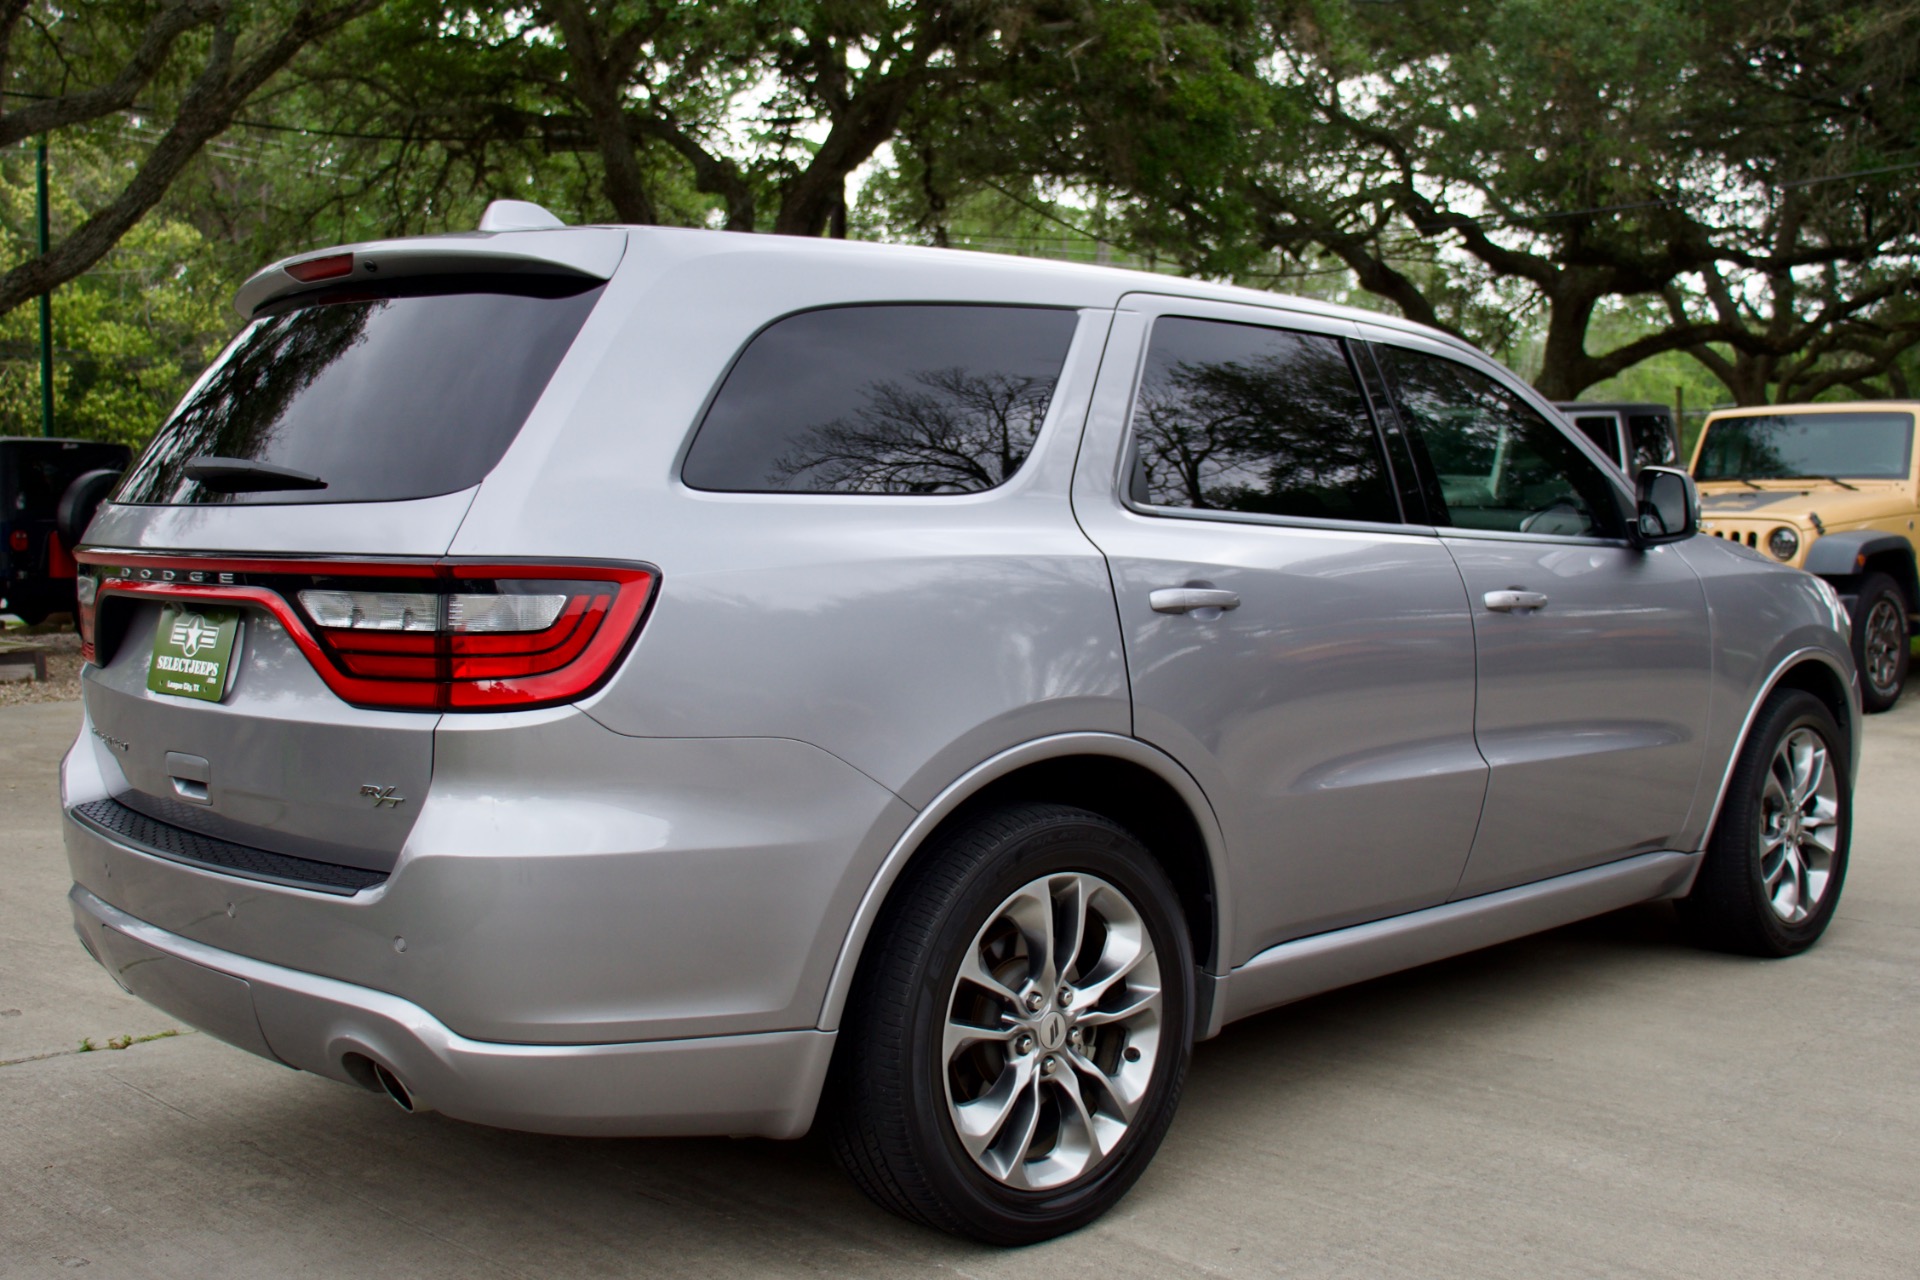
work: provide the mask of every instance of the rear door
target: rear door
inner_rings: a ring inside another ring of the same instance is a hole
[[[1704,593],[1697,578],[1672,546],[1638,550],[1624,539],[1629,498],[1618,482],[1527,396],[1490,366],[1440,344],[1382,331],[1373,349],[1428,479],[1431,509],[1463,577],[1471,604],[1478,656],[1477,741],[1492,770],[1481,824],[1457,897],[1489,892],[1643,852],[1671,848],[1685,825],[1702,764],[1712,654]]]
[[[1137,736],[1166,750],[1194,774],[1214,802],[1235,863],[1235,964],[1274,942],[1442,902],[1458,881],[1480,809],[1487,771],[1472,742],[1473,635],[1460,575],[1433,530],[1407,518],[1353,358],[1351,324],[1288,312],[1135,295],[1117,315],[1075,481],[1075,512],[1110,564],[1126,648]]]

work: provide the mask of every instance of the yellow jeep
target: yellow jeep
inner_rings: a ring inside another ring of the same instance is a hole
[[[1920,593],[1916,579],[1914,537],[1920,509],[1920,476],[1916,476],[1915,425],[1920,403],[1891,401],[1777,405],[1715,411],[1707,417],[1690,467],[1701,492],[1702,530],[1818,575],[1837,587],[1852,614],[1852,643],[1867,712],[1884,711],[1899,698],[1909,666],[1910,616]]]

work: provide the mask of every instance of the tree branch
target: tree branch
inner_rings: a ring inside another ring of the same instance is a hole
[[[0,99],[0,147],[131,107],[141,92],[164,65],[175,42],[186,31],[225,18],[229,0],[173,0],[149,21],[134,52],[111,82],[6,112]],[[8,11],[0,11],[0,38],[10,37],[12,28],[27,6],[27,0],[9,0]]]

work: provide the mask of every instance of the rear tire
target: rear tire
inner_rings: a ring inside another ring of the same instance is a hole
[[[1851,831],[1851,784],[1847,742],[1827,706],[1805,691],[1777,689],[1762,706],[1732,773],[1725,801],[1691,893],[1677,904],[1683,924],[1697,943],[1719,950],[1764,957],[1783,957],[1804,951],[1823,934],[1836,910],[1844,882]]]
[[[1125,1194],[1157,1151],[1178,1103],[1192,1044],[1194,1008],[1191,947],[1171,882],[1139,841],[1103,816],[1061,805],[1025,803],[983,813],[928,850],[894,890],[870,940],[840,1033],[828,1110],[829,1136],[843,1168],[874,1202],[908,1219],[991,1244],[1024,1245],[1057,1236],[1095,1220]]]
[[[1910,665],[1909,602],[1900,586],[1888,575],[1871,572],[1863,578],[1854,610],[1851,646],[1861,680],[1863,709],[1870,714],[1889,710],[1900,698]]]

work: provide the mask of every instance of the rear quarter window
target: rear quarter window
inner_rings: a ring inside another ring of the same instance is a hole
[[[752,339],[733,364],[698,429],[681,472],[688,486],[710,491],[928,495],[973,493],[991,489],[1010,479],[1028,458],[1043,423],[1079,318],[1074,310],[982,305],[891,304],[841,307],[798,313],[774,322]]]
[[[225,352],[203,384],[158,433],[115,499],[121,503],[165,504],[363,502],[424,498],[468,488],[487,476],[511,443],[601,293],[601,282],[578,277],[428,277],[373,288],[357,285],[300,296],[262,311]],[[187,465],[199,456],[238,459],[299,471],[325,481],[323,489],[230,493],[209,489],[187,475]]]

